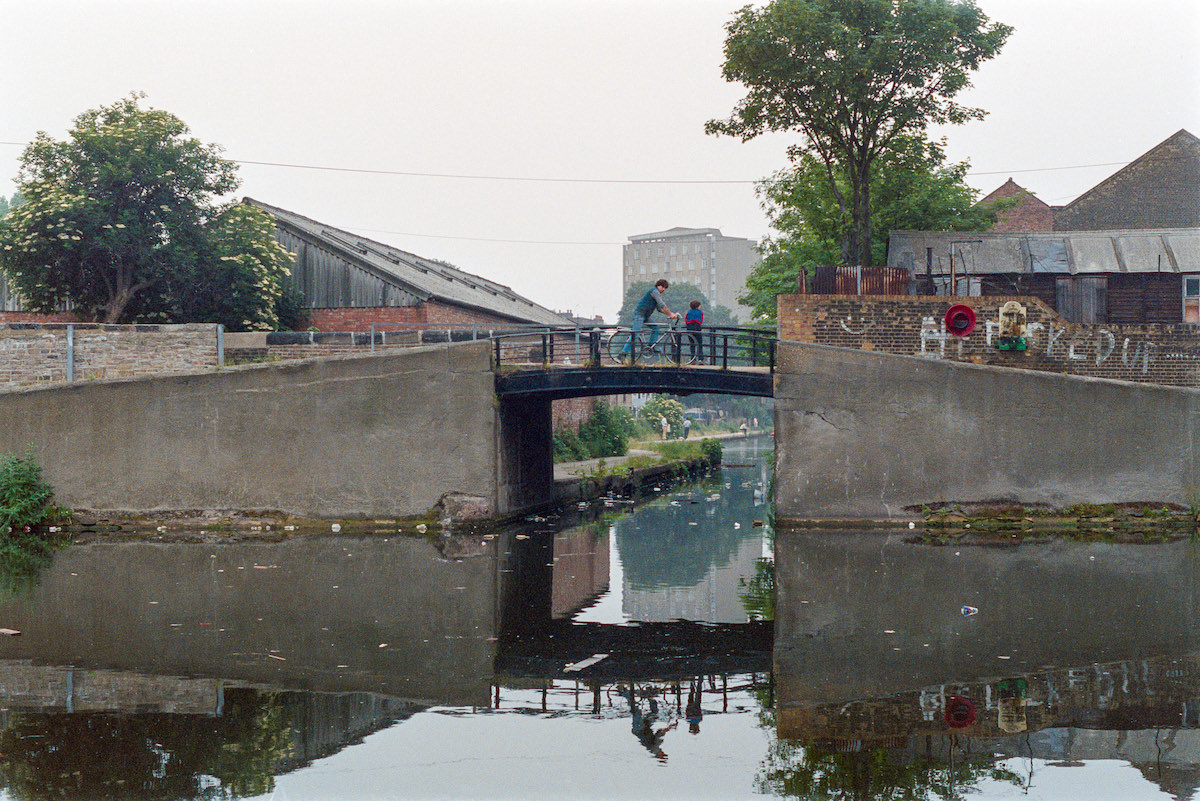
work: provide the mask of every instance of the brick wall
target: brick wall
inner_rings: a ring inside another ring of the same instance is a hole
[[[416,306],[405,306],[322,308],[309,310],[311,326],[322,331],[370,331],[372,323],[402,325],[454,326],[487,325],[502,327],[518,325],[517,321],[497,315],[433,301],[426,301]]]
[[[580,397],[552,401],[552,417],[555,431],[570,430],[577,431],[584,421],[591,415],[596,398],[590,397]]]
[[[1181,324],[1115,325],[1086,326],[1068,323],[1040,300],[1031,297],[939,298],[913,296],[855,296],[780,295],[778,301],[780,339],[930,358],[1186,387],[1200,387],[1200,327]],[[998,351],[999,307],[1012,299],[1027,307],[1027,351]],[[958,337],[947,332],[943,319],[948,308],[957,302],[973,307],[977,316],[977,327],[968,337]]]
[[[73,323],[78,321],[74,312],[41,313],[16,311],[6,311],[0,310],[0,324],[9,323],[43,323],[56,322]]]
[[[218,364],[216,326],[211,324],[167,325],[110,325],[91,323],[72,323],[74,343],[74,367],[76,380],[121,378],[215,369]],[[0,322],[0,389],[63,382],[68,380],[68,325],[63,323]]]

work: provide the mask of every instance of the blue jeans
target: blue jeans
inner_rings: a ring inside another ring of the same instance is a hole
[[[642,318],[635,316],[632,325],[632,333],[630,339],[625,345],[622,351],[624,353],[630,353],[633,341],[637,338],[644,326],[648,333],[648,339],[644,340],[644,343],[647,348],[657,341],[658,335],[658,325],[653,323],[649,323],[647,318]]]

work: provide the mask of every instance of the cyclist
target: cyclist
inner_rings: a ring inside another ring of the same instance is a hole
[[[629,353],[634,338],[638,336],[643,327],[647,326],[649,319],[656,310],[675,320],[679,315],[673,312],[668,308],[663,300],[663,295],[669,287],[669,281],[665,279],[659,279],[655,284],[643,297],[634,309],[632,325],[632,335],[630,339],[625,345],[622,352]],[[651,343],[655,342],[657,337],[657,326],[649,324],[648,329]]]

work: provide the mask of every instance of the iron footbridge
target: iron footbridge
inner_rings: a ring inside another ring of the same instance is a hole
[[[773,397],[777,337],[772,329],[737,327],[707,327],[699,331],[664,326],[650,327],[635,333],[628,326],[546,328],[493,335],[492,365],[497,393],[501,398],[538,397],[556,399],[589,396],[646,393],[694,394],[709,393]]]

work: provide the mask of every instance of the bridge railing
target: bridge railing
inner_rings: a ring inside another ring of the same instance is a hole
[[[606,325],[589,327],[552,327],[509,333],[493,333],[493,367],[542,368],[552,366],[614,366],[626,364],[614,357],[631,333],[631,327]],[[706,327],[698,331],[667,327],[659,324],[654,339],[664,346],[666,363],[652,366],[719,369],[765,368],[774,373],[777,337],[773,329],[742,327]],[[633,368],[651,365],[636,363]]]

